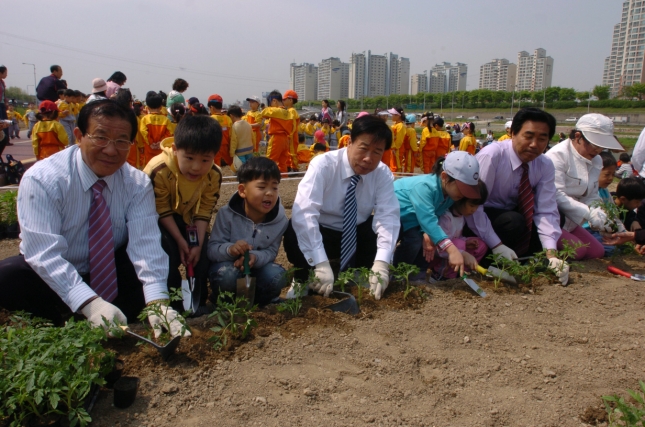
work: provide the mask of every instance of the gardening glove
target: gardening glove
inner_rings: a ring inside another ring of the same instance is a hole
[[[607,216],[601,207],[590,208],[590,212],[588,222],[591,229],[598,231],[604,231],[611,232],[612,230],[610,226],[606,225],[607,221]]]
[[[100,296],[86,305],[81,310],[82,313],[94,327],[101,327],[107,331],[110,327],[118,327],[115,322],[115,321],[122,325],[127,325],[127,319],[121,310],[112,304],[104,300]],[[109,325],[106,324],[103,318],[107,319]]]
[[[569,266],[566,262],[554,257],[549,259],[549,267],[556,275],[563,286],[567,286],[569,275]]]
[[[372,269],[373,274],[370,277],[370,291],[374,296],[376,300],[379,300],[386,289],[388,285],[389,281],[389,264],[383,261],[378,261],[378,260],[374,262]]]
[[[186,329],[182,332],[184,325],[177,319],[183,319],[181,315],[174,309],[163,304],[160,304],[159,307],[162,313],[165,313],[165,316],[170,328],[169,332],[172,338],[179,335],[187,337],[192,335],[190,331]],[[148,317],[149,322],[154,332],[155,338],[159,338],[162,332],[162,328],[164,325],[163,319],[155,314],[150,314]]]
[[[501,255],[505,258],[512,261],[518,258],[515,252],[510,248],[502,244],[492,249],[493,254],[499,254]]]
[[[310,288],[319,294],[329,297],[333,289],[334,279],[334,275],[330,265],[329,261],[325,261],[316,265],[314,271],[317,279],[314,283],[310,283],[309,286]]]

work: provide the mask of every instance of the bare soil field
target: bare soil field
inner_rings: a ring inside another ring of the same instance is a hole
[[[124,375],[138,376],[141,381],[136,403],[125,411],[112,406],[112,391],[103,388],[91,413],[94,426],[334,426],[560,426],[607,425],[601,396],[638,388],[638,379],[645,379],[645,309],[645,289],[642,283],[609,274],[606,268],[610,263],[633,273],[645,273],[645,261],[634,254],[623,258],[589,261],[573,268],[569,287],[543,284],[530,287],[496,287],[492,281],[472,275],[489,295],[481,299],[459,279],[432,284],[416,283],[425,290],[426,299],[413,294],[403,299],[403,286],[391,285],[380,302],[364,295],[360,314],[352,316],[323,309],[328,300],[318,296],[306,297],[304,309],[295,317],[269,306],[252,314],[259,324],[247,340],[232,343],[219,352],[212,349],[210,328],[215,323],[206,316],[190,320],[194,336],[183,339],[176,355],[164,363],[153,348],[135,345],[135,339],[110,340],[109,345],[125,362]],[[289,215],[298,180],[282,182],[280,195]],[[0,259],[19,253],[17,241],[0,240]],[[227,202],[236,185],[224,186],[220,204]],[[288,267],[283,251],[277,261]]]

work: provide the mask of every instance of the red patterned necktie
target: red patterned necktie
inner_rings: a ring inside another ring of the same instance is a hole
[[[109,208],[102,194],[102,192],[106,185],[105,180],[98,180],[92,187],[93,197],[90,208],[88,233],[89,237],[90,279],[91,286],[98,295],[106,301],[111,302],[116,298],[118,292],[115,261],[114,254],[114,243]]]
[[[522,177],[520,182],[518,198],[518,209],[525,219],[526,229],[517,248],[518,255],[526,253],[530,244],[532,227],[533,227],[534,201],[534,194],[529,179],[529,165],[523,162],[522,166],[523,170]]]

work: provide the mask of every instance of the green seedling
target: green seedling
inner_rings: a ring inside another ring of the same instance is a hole
[[[159,302],[146,306],[139,315],[137,318],[147,326],[146,320],[152,315],[158,316],[161,320],[161,325],[157,326],[161,328],[161,335],[155,340],[161,345],[167,344],[172,338],[169,333],[171,320],[167,317],[170,306],[170,303],[160,302]],[[183,299],[181,289],[175,288],[171,288],[170,292],[167,294],[170,302],[182,301]],[[183,325],[180,334],[183,336],[186,330],[190,331],[190,328],[185,320],[189,312],[184,312],[176,319]],[[152,339],[153,334],[148,329],[148,338]],[[141,346],[141,341],[136,344]]]
[[[592,208],[598,207],[602,209],[606,214],[607,218],[605,225],[610,227],[613,233],[618,232],[619,228],[618,223],[623,222],[628,211],[624,207],[616,205],[613,201],[609,200],[598,200],[590,204]]]
[[[46,322],[20,313],[12,319],[11,325],[0,328],[0,419],[12,427],[27,425],[39,425],[56,418],[67,417],[70,426],[86,426],[92,419],[82,406],[93,385],[105,385],[103,377],[113,369],[115,355],[103,348],[102,344],[107,338],[106,332],[101,328],[95,328],[87,321],[76,322],[72,319],[62,327],[53,327]]]
[[[354,269],[349,269],[342,272],[340,272],[338,278],[334,284],[334,286],[340,286],[342,292],[345,292],[345,286],[349,286],[350,282],[354,282],[355,278]]]
[[[306,292],[308,285],[295,280],[292,281],[295,296],[297,297],[290,299],[288,299],[277,305],[276,307],[279,312],[288,312],[294,316],[297,316],[300,311],[302,307],[302,295],[306,294]]]
[[[217,299],[215,311],[209,315],[209,318],[216,317],[218,325],[210,329],[216,334],[208,340],[214,342],[213,349],[220,350],[227,345],[229,339],[245,339],[257,323],[250,315],[255,308],[248,309],[248,300],[242,296],[238,297],[232,292],[220,292]]]
[[[605,396],[602,397],[608,417],[610,427],[618,426],[633,427],[645,427],[645,382],[639,380],[640,390],[626,390],[635,403],[633,404],[626,402],[624,398],[617,395]]]
[[[410,285],[409,278],[412,275],[417,275],[421,272],[418,266],[405,263],[400,263],[396,266],[390,265],[390,270],[393,274],[394,278],[405,284],[406,287],[403,295],[405,300],[415,288]]]
[[[8,225],[18,223],[17,212],[17,191],[7,191],[0,193],[0,224],[4,224]]]
[[[513,269],[517,263],[516,261],[511,261],[504,257],[500,254],[490,254],[487,258],[492,260],[492,265],[498,269],[503,273],[505,272],[510,274],[509,270]],[[494,288],[497,289],[501,282],[501,278],[503,274],[498,275],[500,276],[493,277],[494,283]]]

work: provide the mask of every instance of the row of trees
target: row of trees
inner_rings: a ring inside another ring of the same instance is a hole
[[[562,104],[561,108],[570,108],[580,102],[587,102],[592,95],[599,100],[607,100],[609,96],[609,86],[597,86],[591,91],[577,91],[572,88],[550,87],[543,91],[534,92],[526,91],[510,92],[479,89],[468,91],[459,91],[447,93],[421,93],[414,95],[401,95],[379,96],[360,100],[352,99],[346,100],[349,109],[371,109],[413,104],[419,109],[423,108],[427,109],[472,108],[509,108],[512,102],[515,106],[529,103],[540,106],[544,104],[552,107],[556,104]],[[321,101],[303,101],[304,105],[320,105]],[[330,100],[331,105],[335,106],[335,101]]]
[[[12,86],[6,88],[6,99],[11,100],[29,102],[36,102],[36,98],[34,95],[30,95],[19,87]]]

